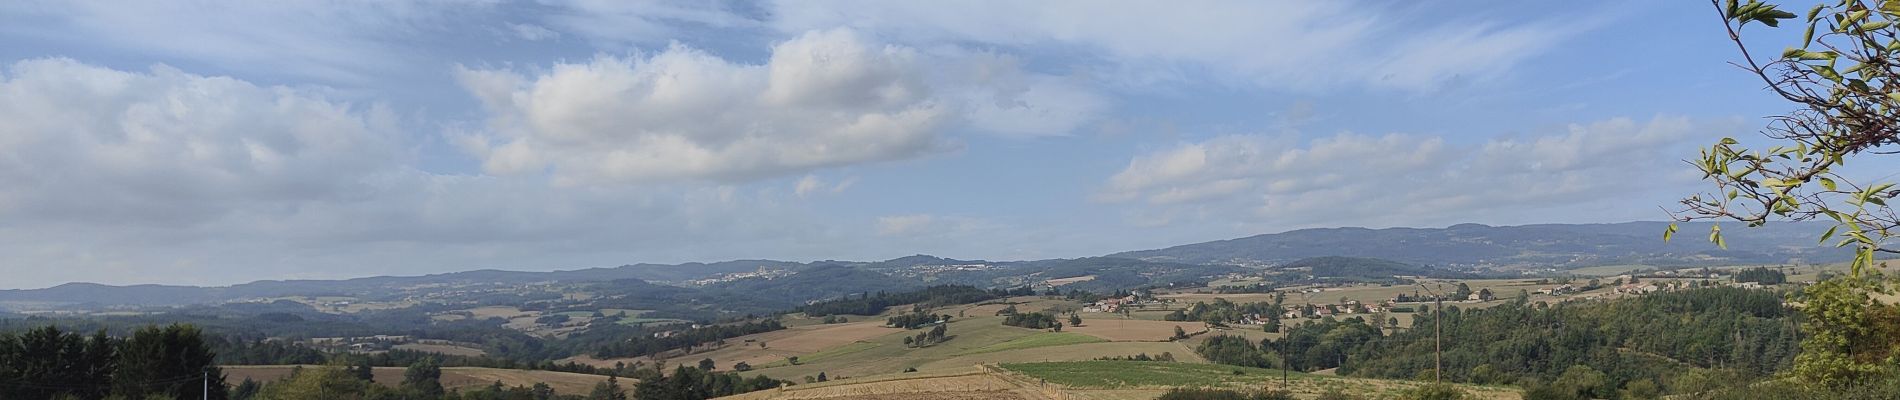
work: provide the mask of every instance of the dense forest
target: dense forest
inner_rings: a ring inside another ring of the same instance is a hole
[[[783,325],[775,319],[765,319],[755,322],[748,322],[737,324],[706,326],[677,331],[661,336],[646,335],[623,338],[600,344],[592,354],[601,359],[643,356],[673,350],[681,350],[707,343],[711,343],[734,337],[784,329]]]
[[[1603,383],[1594,387],[1605,397],[1630,384],[1641,386],[1674,381],[1678,374],[1701,369],[1733,371],[1747,377],[1762,377],[1788,368],[1796,353],[1795,315],[1782,305],[1779,293],[1730,288],[1709,288],[1604,302],[1527,303],[1521,299],[1490,308],[1446,307],[1443,311],[1444,379],[1485,384],[1530,384],[1555,381],[1566,375],[1601,371]],[[1212,337],[1197,349],[1204,357],[1217,362],[1251,366],[1287,367],[1304,371],[1338,368],[1342,375],[1406,379],[1430,376],[1434,363],[1434,313],[1420,313],[1411,328],[1382,333],[1379,322],[1358,318],[1312,320],[1292,327],[1286,339],[1255,344],[1236,337]],[[1572,371],[1578,365],[1589,369]]]
[[[872,293],[863,293],[856,297],[846,296],[839,299],[818,302],[799,307],[795,311],[812,316],[823,316],[843,314],[868,316],[882,314],[889,306],[915,304],[924,308],[929,308],[947,305],[973,303],[1008,296],[1034,294],[1027,287],[1012,289],[983,290],[972,286],[956,285],[942,285],[929,287],[914,291],[895,293],[880,292]]]
[[[123,398],[228,398],[222,373],[214,361],[215,356],[198,328],[185,325],[172,325],[165,327],[150,326],[138,329],[127,337],[110,336],[101,331],[85,335],[49,326],[33,329],[22,334],[0,333],[0,398],[34,400],[62,397],[97,399],[112,396]]]

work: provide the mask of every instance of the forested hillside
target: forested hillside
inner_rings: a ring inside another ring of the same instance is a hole
[[[1790,223],[1727,231],[1727,249],[1697,240],[1661,241],[1660,236],[1669,224],[1661,222],[1630,222],[1611,224],[1548,224],[1515,226],[1457,225],[1445,228],[1332,228],[1308,229],[1109,255],[1115,257],[1187,263],[1283,263],[1306,258],[1341,255],[1386,259],[1416,265],[1525,265],[1571,267],[1629,264],[1670,265],[1771,264],[1800,260],[1807,262],[1838,262],[1853,258],[1851,252],[1814,242],[1816,237],[1830,226],[1824,222]],[[1679,228],[1686,232],[1708,232],[1709,223],[1684,223]]]

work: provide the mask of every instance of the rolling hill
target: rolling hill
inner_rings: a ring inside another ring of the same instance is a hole
[[[1110,256],[1183,263],[1252,264],[1278,264],[1308,258],[1340,255],[1384,259],[1416,265],[1549,267],[1564,268],[1627,264],[1666,265],[1774,264],[1792,262],[1833,262],[1851,259],[1851,253],[1815,242],[1828,225],[1818,222],[1770,224],[1760,228],[1743,228],[1733,223],[1724,231],[1729,249],[1721,249],[1698,238],[1709,229],[1709,223],[1684,223],[1678,239],[1667,243],[1660,239],[1667,222],[1631,222],[1612,224],[1550,224],[1511,226],[1464,224],[1443,228],[1333,228],[1307,229],[1141,251],[1117,253]]]

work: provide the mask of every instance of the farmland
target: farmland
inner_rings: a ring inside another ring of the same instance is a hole
[[[971,350],[958,355],[964,355],[1013,350],[1019,350],[1039,347],[1058,346],[1102,342],[1106,340],[1097,337],[1075,333],[1053,332],[1028,336]]]
[[[529,386],[539,382],[547,383],[560,394],[586,394],[595,384],[606,380],[607,376],[548,371],[505,369],[473,367],[443,367],[440,381],[445,388],[452,389],[488,386],[498,381],[507,386]],[[262,382],[280,379],[288,376],[297,368],[319,368],[320,366],[269,365],[265,366],[223,366],[227,381],[234,383],[249,379]],[[397,367],[375,367],[373,373],[375,382],[387,386],[394,386],[403,381],[405,368]],[[621,379],[622,385],[630,385],[635,382],[628,379]]]

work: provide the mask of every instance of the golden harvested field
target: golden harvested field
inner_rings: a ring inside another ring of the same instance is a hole
[[[840,380],[823,383],[792,386],[783,390],[761,391],[722,398],[735,400],[774,399],[904,400],[915,399],[1013,399],[1026,400],[1044,398],[1021,388],[1009,381],[966,365],[957,372],[941,374],[895,374],[869,378]]]
[[[1132,319],[1111,318],[1084,319],[1084,325],[1077,327],[1064,327],[1064,332],[1082,333],[1112,341],[1167,341],[1175,332],[1175,328],[1178,327],[1190,334],[1208,330],[1203,322],[1186,322],[1155,321]]]
[[[498,381],[508,386],[530,386],[538,382],[547,383],[560,394],[577,394],[584,395],[590,391],[595,384],[606,381],[606,376],[562,372],[500,369],[475,367],[443,367],[441,382],[448,389],[486,386]],[[236,384],[247,378],[262,382],[276,380],[289,376],[296,366],[277,365],[273,366],[223,366],[227,383]],[[388,386],[394,386],[403,381],[404,367],[374,367],[374,378],[377,383]],[[629,387],[637,382],[630,379],[620,379],[622,387]],[[322,366],[302,366],[307,369],[318,368]]]
[[[769,347],[801,352],[813,352],[840,345],[902,331],[902,329],[886,327],[883,320],[873,321],[853,322],[841,324],[811,326],[806,329],[788,329],[781,332],[791,332],[788,336],[773,339],[768,343]]]
[[[940,370],[950,370],[983,364],[1019,363],[1053,361],[1084,361],[1104,357],[1133,356],[1137,354],[1159,355],[1165,352],[1173,355],[1177,361],[1195,363],[1207,362],[1193,351],[1192,346],[1179,342],[1105,342],[1043,347],[1015,350],[964,355],[926,363],[916,368],[923,371]]]

